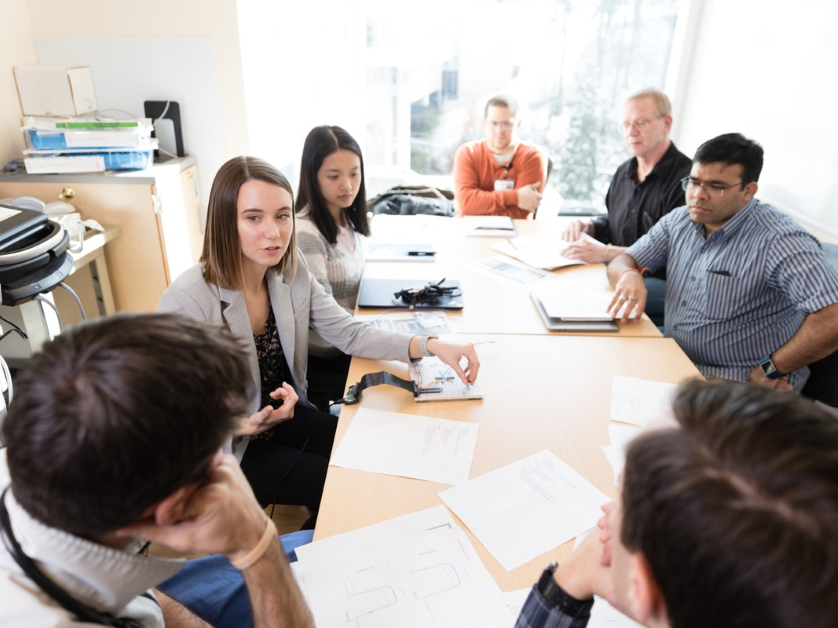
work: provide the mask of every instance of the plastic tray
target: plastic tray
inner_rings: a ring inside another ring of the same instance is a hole
[[[32,147],[38,150],[54,150],[72,148],[97,148],[144,147],[150,145],[150,133],[136,130],[127,131],[123,130],[57,130],[23,129]]]

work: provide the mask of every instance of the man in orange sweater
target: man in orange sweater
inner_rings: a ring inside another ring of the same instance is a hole
[[[520,141],[517,136],[522,121],[518,117],[518,103],[510,96],[496,96],[488,101],[484,111],[484,127],[487,139],[464,144],[457,151],[454,162],[455,199],[459,215],[505,215],[514,218],[528,218],[537,208],[542,197],[547,171],[547,157],[541,149]]]

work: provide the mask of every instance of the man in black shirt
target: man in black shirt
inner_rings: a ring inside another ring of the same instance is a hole
[[[672,123],[671,104],[665,93],[654,89],[646,89],[627,99],[624,119],[622,124],[625,142],[632,157],[620,166],[613,177],[606,198],[607,216],[597,218],[589,222],[575,221],[565,229],[562,238],[573,243],[565,252],[566,256],[588,262],[609,262],[640,238],[661,218],[671,210],[686,203],[680,180],[690,174],[691,159],[679,151],[669,138]],[[665,270],[647,281],[650,297],[646,310],[650,317],[662,324]],[[582,233],[591,236],[607,246],[602,246],[582,238]]]

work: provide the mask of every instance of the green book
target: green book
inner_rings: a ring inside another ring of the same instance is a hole
[[[136,121],[84,121],[80,122],[56,122],[56,128],[77,129],[93,129],[116,128],[137,128],[140,124]]]

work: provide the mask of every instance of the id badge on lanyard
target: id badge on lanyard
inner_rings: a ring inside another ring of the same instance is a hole
[[[503,166],[504,170],[502,176],[494,181],[494,191],[502,191],[513,190],[515,189],[514,185],[515,183],[514,179],[509,179],[509,172],[513,164],[511,160],[509,163]]]

